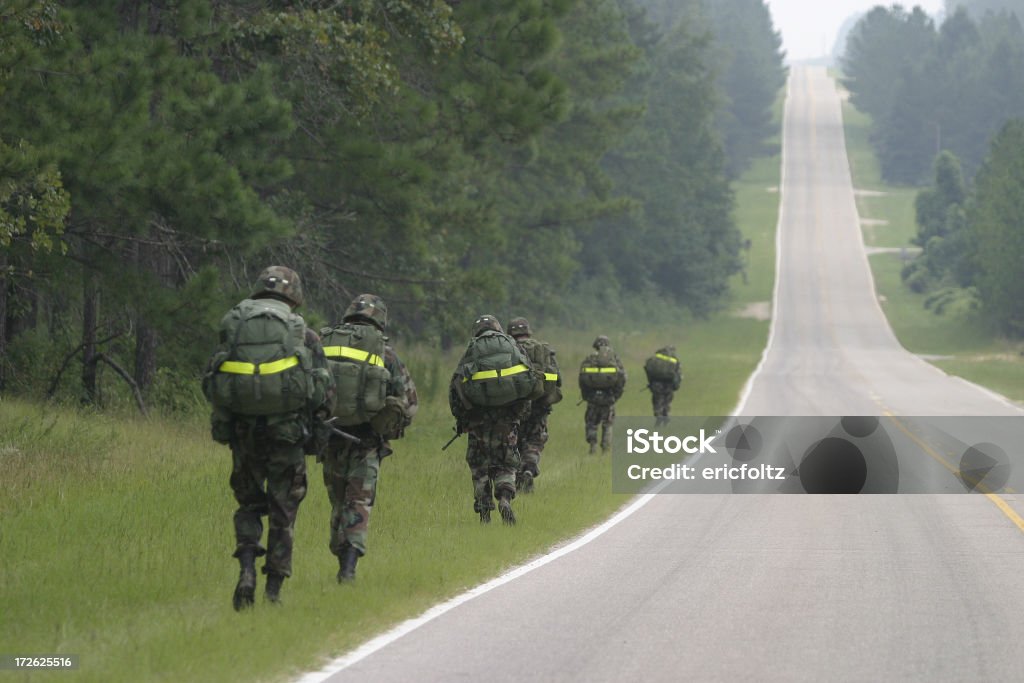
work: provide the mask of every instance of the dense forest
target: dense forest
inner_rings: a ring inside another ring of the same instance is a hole
[[[270,262],[293,266],[303,277],[307,301],[303,311],[315,324],[334,320],[356,292],[379,292],[391,305],[394,334],[443,346],[462,340],[467,322],[482,311],[574,324],[600,310],[610,318],[642,301],[658,301],[702,316],[725,304],[728,277],[738,270],[741,238],[733,222],[730,179],[766,150],[774,104],[785,74],[780,43],[763,0],[509,0],[99,1],[11,0],[0,10],[0,390],[100,401],[104,382],[130,385],[139,399],[157,403],[177,386],[192,386],[212,345],[215,322]]]
[[[939,25],[918,6],[909,11],[897,5],[887,8],[879,6],[861,18],[849,34],[842,61],[845,87],[850,91],[853,104],[873,118],[872,140],[879,158],[883,178],[892,183],[921,184],[930,177],[933,162],[939,151],[948,150],[959,158],[969,176],[977,172],[987,152],[989,142],[1007,119],[1024,115],[1024,31],[1017,15],[1009,11],[985,12],[978,19],[962,5]]]
[[[902,274],[907,287],[926,296],[925,305],[938,313],[980,311],[999,332],[1011,337],[1024,337],[1024,136],[1024,34],[1020,2],[958,2],[947,4],[947,16],[938,26],[920,8],[876,7],[852,28],[842,62],[853,104],[873,117],[872,137],[884,177],[891,182],[929,185],[916,198],[917,233],[913,241],[922,248],[922,255],[906,265]]]

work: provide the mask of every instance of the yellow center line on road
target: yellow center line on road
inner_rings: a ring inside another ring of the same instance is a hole
[[[886,410],[885,415],[905,434],[920,447],[923,451],[956,476],[960,477],[958,470],[949,463],[930,446],[913,433],[890,411]],[[983,484],[979,484],[978,488],[983,490],[985,496],[1009,519],[1017,526],[1020,531],[1024,532],[1024,519],[1003,499],[996,493],[988,491]]]

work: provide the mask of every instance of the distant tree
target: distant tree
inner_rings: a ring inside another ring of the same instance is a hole
[[[990,138],[1008,118],[1024,115],[1024,31],[1015,15],[987,13],[977,21],[962,7],[945,20],[929,44],[916,44],[909,33],[902,42],[892,38],[900,32],[891,30],[905,15],[897,6],[889,10],[877,7],[860,22],[852,33],[844,63],[857,77],[848,79],[855,104],[873,117],[872,140],[880,162],[883,178],[890,182],[917,184],[926,180],[934,158],[943,148],[952,151],[962,164],[966,177],[972,177],[984,159]],[[884,68],[877,58],[884,53],[883,42],[896,51],[886,59],[892,66]],[[877,41],[866,41],[869,33],[877,38],[888,34],[889,38],[866,50]]]
[[[946,15],[951,16],[956,13],[958,8],[965,8],[975,19],[982,19],[986,13],[998,13],[1004,11],[1015,13],[1019,18],[1024,19],[1024,0],[945,0],[944,5]]]
[[[766,154],[766,140],[777,132],[774,122],[774,105],[787,76],[780,33],[774,29],[769,8],[762,0],[705,0],[704,7],[710,21],[718,65],[717,82],[722,95],[721,113],[718,119],[729,173],[734,177],[740,175],[749,165],[752,159]]]
[[[920,293],[969,287],[973,284],[973,246],[967,229],[966,210],[968,194],[958,159],[950,152],[942,152],[935,162],[933,185],[918,194],[915,202],[917,233],[911,242],[922,247],[922,254],[903,269],[902,276],[905,283],[913,290]],[[942,297],[943,302],[951,298],[948,294]]]
[[[841,63],[844,75],[843,84],[851,93],[851,102],[859,109],[877,118],[888,114],[901,90],[901,78],[909,68],[919,63],[924,55],[929,54],[936,37],[934,23],[919,6],[908,13],[898,5],[891,8],[877,6],[860,19],[849,34]]]
[[[600,226],[595,238],[585,245],[584,255],[595,277],[608,277],[633,292],[655,291],[678,302],[702,316],[722,305],[729,276],[738,271],[739,234],[731,218],[733,196],[723,169],[725,161],[714,119],[717,105],[707,34],[683,22],[664,35],[649,54],[651,72],[644,86],[648,111],[642,123],[606,162],[618,188],[642,202],[642,208],[625,220]]]
[[[1021,269],[1024,262],[1024,120],[1016,119],[1007,123],[993,140],[990,154],[977,178],[975,200],[968,216],[976,248],[977,285],[987,312],[1005,333],[1017,337],[1024,336],[1024,280],[1021,276]]]

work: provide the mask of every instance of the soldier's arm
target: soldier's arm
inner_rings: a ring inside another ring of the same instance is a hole
[[[320,337],[315,331],[308,327],[305,329],[304,344],[311,352],[315,367],[328,367],[326,357],[323,350]]]
[[[324,418],[332,411],[335,392],[334,377],[329,371],[328,361],[324,353],[319,335],[307,326],[304,337],[304,344],[311,352],[313,367],[324,371],[324,381],[326,382],[325,397],[324,401],[315,412],[322,412]]]
[[[385,367],[389,372],[391,379],[388,385],[388,396],[393,396],[399,400],[410,422],[418,409],[418,396],[414,382],[407,368],[397,355],[392,347],[386,345],[384,356]]]
[[[557,361],[556,352],[554,348],[549,347],[549,361],[554,370],[558,377],[556,382],[556,386],[561,387],[562,385],[562,375]]]

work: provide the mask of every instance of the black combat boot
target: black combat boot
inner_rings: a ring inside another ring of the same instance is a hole
[[[502,518],[502,520],[507,526],[515,525],[516,519],[511,506],[511,496],[507,493],[503,492],[498,499],[498,508]]]
[[[589,442],[589,454],[595,454],[596,450],[596,443],[594,442]]]
[[[342,583],[354,580],[357,562],[361,555],[359,551],[353,546],[346,544],[343,548],[341,555],[339,557],[339,571],[337,575],[337,582]]]
[[[265,600],[273,604],[279,604],[280,600],[280,592],[285,576],[271,571],[267,576],[265,592]]]
[[[237,612],[253,606],[256,584],[255,551],[249,550],[241,553],[238,557],[241,569],[238,582],[233,595],[233,607]]]
[[[489,524],[491,520],[490,513],[490,509],[485,508],[480,510],[479,514],[480,518],[480,524]]]

